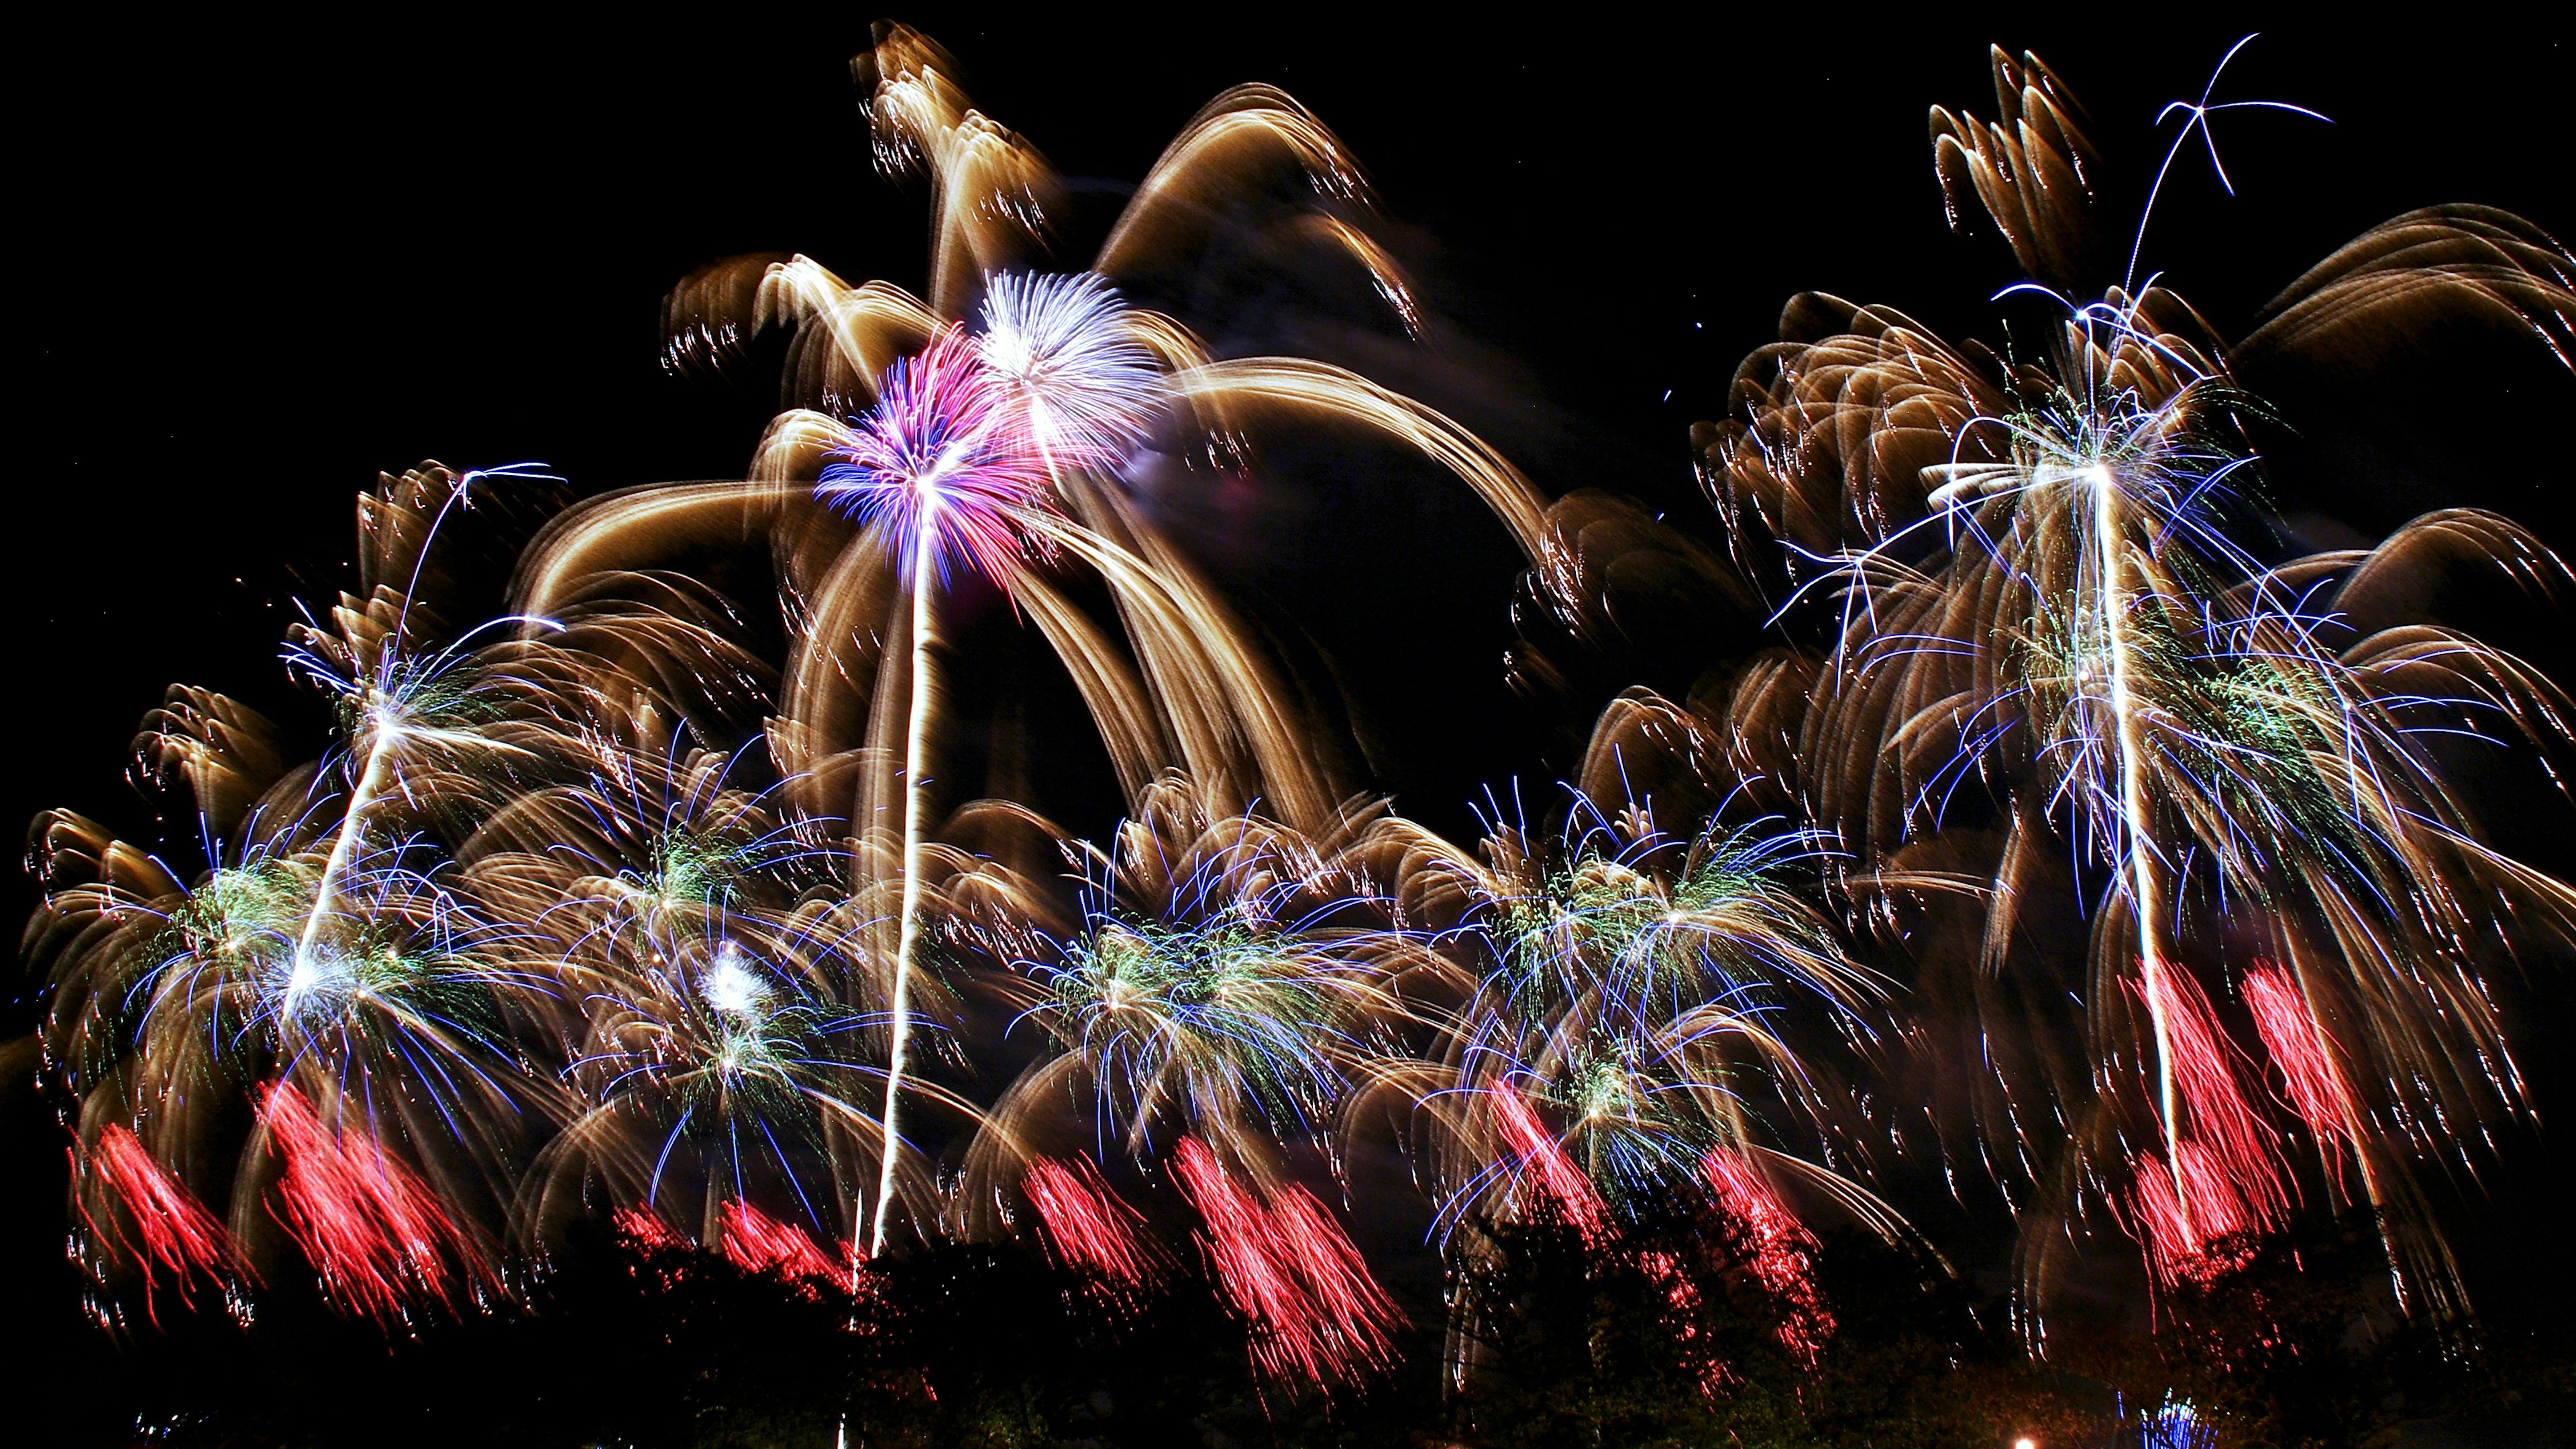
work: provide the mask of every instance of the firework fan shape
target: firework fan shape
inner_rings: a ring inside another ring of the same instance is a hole
[[[817,497],[887,531],[901,555],[914,559],[917,588],[921,561],[929,561],[944,582],[953,558],[966,560],[984,578],[1008,579],[1034,532],[1025,518],[1049,501],[1032,412],[983,361],[983,349],[959,330],[942,331],[921,353],[888,369],[877,404],[853,430],[851,441],[821,473]]]
[[[1758,1289],[1780,1348],[1810,1370],[1847,1329],[1817,1271],[1836,1225],[1923,1247],[1891,1206],[1974,1157],[2022,1221],[2025,1308],[2044,1308],[2090,1215],[2117,1222],[2158,1286],[2221,1281],[2314,1200],[2371,1209],[2411,1308],[2465,1309],[2423,1178],[2526,1104],[2491,983],[2513,955],[2576,929],[2576,891],[2494,847],[2478,759],[2565,778],[2569,705],[2543,671],[2444,622],[2435,582],[2482,575],[2547,605],[2576,597],[2576,579],[2524,530],[2477,511],[2430,514],[2362,553],[2296,557],[2265,505],[2258,380],[2323,356],[2370,359],[2423,318],[2469,312],[2568,358],[2576,259],[2520,221],[2464,207],[2400,217],[2297,281],[2234,347],[2154,280],[2110,276],[2094,154],[2065,84],[2033,59],[1996,56],[1999,121],[1935,112],[1934,159],[1956,224],[1989,216],[2053,313],[2037,357],[1946,344],[1892,311],[1803,296],[1696,441],[1722,547],[1603,494],[1550,501],[1453,420],[1344,369],[1296,357],[1217,358],[1154,299],[1234,200],[1274,242],[1364,281],[1372,323],[1419,338],[1413,293],[1372,233],[1365,180],[1321,121],[1269,87],[1231,90],[1190,120],[1080,268],[1056,262],[1054,175],[1023,139],[974,110],[927,38],[883,25],[859,68],[880,166],[929,178],[933,223],[923,297],[784,257],[728,260],[684,281],[665,314],[674,365],[731,364],[755,332],[786,332],[785,401],[741,480],[640,486],[567,506],[537,468],[389,476],[360,501],[360,584],[289,634],[287,670],[333,707],[318,758],[237,700],[174,687],[136,744],[145,775],[196,820],[196,868],[63,811],[37,821],[43,1075],[72,1135],[74,1246],[102,1323],[296,1293],[395,1330],[509,1301],[592,1224],[676,1265],[726,1263],[859,1318],[889,1260],[940,1240],[1041,1253],[1114,1315],[1199,1283],[1234,1316],[1265,1397],[1366,1382],[1426,1309],[1361,1253],[1373,1217],[1415,1210],[1451,1278],[1450,1379],[1487,1370],[1479,1282],[1522,1229],[1565,1228],[1589,1271],[1641,1273],[1684,1336],[1714,1286]],[[1667,633],[1776,623],[1775,648],[1719,662],[1685,700],[1619,692],[1542,824],[1490,797],[1481,840],[1452,843],[1353,786],[1345,734],[1156,520],[1137,481],[1249,469],[1254,438],[1295,427],[1366,433],[1463,481],[1524,554],[1510,674],[1542,705],[1586,708]],[[976,799],[956,682],[1006,610],[1070,683],[1127,811],[1105,846],[1041,817],[996,768]],[[1373,1201],[1356,1160],[1412,1171],[1422,1201]],[[1683,1346],[1713,1396],[1731,1371],[1705,1344]],[[2203,95],[2183,138],[2233,107]]]
[[[75,1187],[86,1221],[109,1238],[131,1225],[144,1274],[217,1275],[233,1290],[275,1277],[279,1235],[314,1268],[326,1299],[389,1322],[487,1297],[498,1286],[494,1250],[528,1120],[555,1110],[551,1085],[520,1070],[517,1042],[547,1016],[552,981],[519,955],[525,926],[479,909],[442,845],[539,774],[570,710],[562,661],[546,643],[422,644],[431,615],[390,582],[421,586],[438,528],[484,480],[434,470],[386,480],[364,509],[368,596],[343,598],[330,627],[298,626],[288,665],[339,701],[344,746],[317,763],[291,769],[265,720],[221,696],[176,689],[137,745],[144,762],[190,785],[210,865],[192,882],[78,817],[58,812],[38,821],[38,860],[50,894],[30,941],[54,988],[42,1041],[79,1103],[77,1134],[100,1173]],[[89,1260],[112,1299],[119,1254]],[[227,1202],[219,1230],[197,1198]]]
[[[871,896],[875,938],[856,953],[886,1005],[879,1204],[889,1203],[908,1142],[899,1124],[920,1013],[944,1020],[956,994],[917,968],[928,905],[936,900],[940,593],[959,564],[1002,591],[1063,664],[1130,799],[1176,767],[1221,815],[1263,800],[1291,825],[1323,827],[1347,792],[1325,737],[1265,650],[1127,495],[1120,470],[1160,430],[1194,434],[1218,456],[1269,420],[1369,429],[1466,480],[1535,560],[1541,504],[1526,478],[1450,420],[1352,374],[1298,358],[1214,361],[1181,323],[1125,301],[1119,283],[1146,279],[1205,227],[1214,197],[1290,174],[1309,195],[1281,224],[1298,243],[1355,266],[1410,319],[1410,292],[1363,228],[1365,187],[1336,140],[1294,100],[1265,87],[1244,87],[1214,101],[1166,151],[1083,274],[1042,271],[1041,234],[1056,184],[1035,151],[968,105],[945,53],[915,31],[886,25],[860,66],[881,165],[929,174],[935,200],[929,301],[879,281],[852,287],[805,259],[743,258],[710,266],[675,290],[665,315],[674,365],[720,364],[756,331],[790,328],[786,401],[743,484],[652,487],[592,502],[556,521],[522,564],[519,600],[526,613],[560,614],[564,598],[658,559],[676,541],[740,537],[748,526],[771,534],[790,649],[768,744],[800,810],[857,821],[847,874]],[[1067,588],[1066,570],[1096,576],[1111,596],[1105,620]],[[812,505],[856,515],[862,531],[840,540],[813,524]],[[873,1211],[868,1238],[880,1246],[892,1219]]]
[[[1192,1237],[1228,1302],[1253,1331],[1253,1365],[1274,1382],[1353,1380],[1388,1361],[1390,1330],[1402,1320],[1333,1216],[1296,1178],[1295,1158],[1325,1153],[1356,1079],[1396,1038],[1389,1024],[1410,1014],[1400,981],[1426,954],[1388,924],[1388,904],[1368,889],[1366,869],[1409,829],[1374,810],[1353,809],[1319,839],[1252,815],[1208,820],[1186,780],[1165,780],[1119,830],[1114,855],[1062,838],[1064,854],[1085,866],[1067,931],[1034,936],[1043,955],[1014,963],[1014,1025],[1044,1032],[1042,1053],[996,1103],[967,1155],[964,1232],[990,1232],[993,1208],[1015,1195],[1028,1202],[1050,1251],[1132,1300],[1171,1255],[1146,1237],[1145,1218],[1120,1198],[1099,1164],[1127,1167],[1141,1183],[1163,1170],[1197,1222]],[[1016,914],[1041,921],[1054,912],[1027,901]]]
[[[2528,534],[2494,515],[2449,511],[2412,522],[2369,554],[2278,560],[2250,439],[2264,412],[2237,374],[2326,353],[2442,311],[2502,318],[2564,360],[2576,264],[2544,236],[2502,214],[2460,207],[2400,217],[2291,287],[2232,356],[2193,312],[2153,283],[2063,308],[2051,357],[2014,363],[1944,344],[1895,312],[1806,296],[1783,313],[1783,339],[1737,373],[1735,417],[1700,430],[1704,476],[1751,573],[1834,636],[1821,656],[1784,665],[1799,686],[1737,696],[1738,737],[1795,740],[1779,767],[1819,817],[1879,859],[1952,875],[1984,913],[1974,987],[1953,988],[1928,961],[1917,998],[1973,1003],[1904,1023],[1905,1034],[1975,1033],[1987,1069],[1959,1105],[2016,1196],[2028,1186],[2048,1223],[2066,1222],[2101,1185],[2163,1280],[2223,1273],[2253,1239],[2283,1224],[2301,1194],[2257,1063],[2281,1079],[2337,1193],[2350,1158],[2410,1300],[2457,1312],[2456,1284],[2410,1163],[2457,1148],[2422,1131],[2426,1120],[2493,1121],[2520,1110],[2521,1090],[2483,974],[2517,944],[2563,937],[2573,898],[2564,885],[2483,845],[2477,802],[2453,784],[2461,739],[2504,741],[2547,760],[2566,745],[2565,700],[2537,669],[2420,613],[2410,575],[2481,569],[2545,602],[2566,598],[2567,570]],[[2062,83],[2035,60],[1995,55],[1999,124],[1935,112],[1936,159],[1958,226],[1981,206],[2050,299],[2098,274],[2103,230],[2087,177],[2100,174]],[[2053,901],[2085,902],[2086,966],[2061,974],[2041,949]],[[2046,1228],[2027,1236],[2032,1304],[2064,1268],[2068,1236]],[[2180,138],[2209,125],[2206,96]]]

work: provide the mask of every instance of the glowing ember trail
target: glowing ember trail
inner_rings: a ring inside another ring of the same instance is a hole
[[[431,1191],[362,1129],[344,1125],[336,1134],[323,1126],[296,1088],[281,1083],[269,1089],[261,1120],[284,1162],[273,1213],[316,1270],[325,1295],[338,1305],[390,1323],[423,1295],[452,1310],[457,1264],[468,1277],[485,1272],[479,1253],[460,1234]]]
[[[851,1279],[852,1273],[834,1262],[799,1225],[774,1220],[746,1202],[731,1199],[722,1205],[721,1251],[728,1260],[747,1273],[773,1273],[792,1280],[819,1280],[837,1285]],[[848,1251],[853,1265],[865,1258],[853,1245]]]
[[[1540,1123],[1526,1101],[1515,1091],[1504,1089],[1490,1093],[1496,1123],[1509,1150],[1520,1165],[1522,1179],[1550,1201],[1588,1243],[1597,1243],[1608,1234],[1605,1207],[1589,1179],[1570,1161],[1557,1139]]]
[[[2213,1255],[2227,1239],[2280,1226],[2291,1204],[2275,1135],[2246,1100],[2234,1067],[2232,1053],[2205,995],[2187,974],[2168,972],[2153,980],[2161,983],[2172,1080],[2184,1113],[2179,1130],[2169,1134],[2172,1157],[2149,1153],[2139,1158],[2142,1173],[2152,1165],[2163,1177],[2136,1184],[2136,1204],[2148,1238],[2150,1264],[2166,1281],[2219,1271],[2220,1259]]]
[[[221,1224],[181,1185],[168,1176],[128,1128],[111,1123],[87,1156],[86,1169],[98,1172],[122,1206],[133,1236],[125,1241],[144,1273],[147,1316],[158,1322],[152,1301],[152,1277],[161,1271],[170,1274],[184,1304],[194,1307],[189,1288],[194,1274],[216,1275],[219,1270],[241,1266],[240,1254]]]
[[[2326,1038],[2295,981],[2282,969],[2263,965],[2246,973],[2242,989],[2257,1033],[2275,1067],[2282,1073],[2291,1105],[2312,1134],[2331,1171],[2340,1176],[2342,1162],[2335,1145],[2351,1140],[2352,1127],[2347,1115],[2347,1095]]]
[[[1283,1189],[1275,1206],[1268,1206],[1226,1172],[1209,1150],[1195,1138],[1183,1138],[1173,1160],[1182,1188],[1207,1225],[1198,1237],[1225,1294],[1253,1327],[1251,1353],[1255,1367],[1273,1380],[1345,1381],[1394,1361],[1389,1331],[1402,1320],[1348,1239],[1311,1195],[1292,1185]]]
[[[1750,1270],[1756,1281],[1783,1307],[1783,1317],[1775,1332],[1780,1342],[1812,1367],[1836,1323],[1823,1303],[1814,1279],[1815,1238],[1782,1202],[1746,1156],[1732,1149],[1720,1148],[1708,1153],[1703,1165],[1721,1210],[1745,1232],[1751,1252]]]
[[[1127,1288],[1141,1286],[1150,1274],[1147,1251],[1136,1233],[1137,1215],[1115,1196],[1087,1158],[1040,1159],[1029,1168],[1021,1187],[1037,1214],[1048,1245],[1063,1264]]]
[[[686,1239],[656,1214],[642,1209],[626,1208],[615,1212],[614,1221],[617,1234],[628,1243],[647,1252],[658,1252],[686,1248]]]

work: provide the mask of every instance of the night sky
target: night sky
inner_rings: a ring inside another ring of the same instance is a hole
[[[510,14],[379,17],[354,30],[199,17],[171,29],[99,8],[20,49],[14,76],[17,390],[8,556],[11,745],[0,819],[61,805],[147,832],[145,807],[120,777],[136,721],[174,679],[217,688],[310,724],[274,657],[292,597],[321,600],[351,578],[351,496],[381,469],[544,459],[581,491],[738,472],[775,400],[769,378],[679,379],[659,366],[658,302],[691,267],[735,252],[805,251],[844,277],[922,286],[924,191],[876,174],[845,60],[867,42],[864,10],[789,17],[722,8],[700,23],[530,27]],[[1715,528],[1689,471],[1689,423],[1721,414],[1729,375],[1801,289],[1898,306],[1950,338],[1993,334],[1988,297],[2017,278],[2003,246],[1947,231],[1923,129],[1931,103],[1993,114],[1986,44],[2037,50],[2089,107],[2118,217],[2129,218],[2174,126],[2151,126],[2163,102],[2192,95],[2246,22],[2158,14],[2109,31],[2051,15],[1877,25],[1840,6],[1651,26],[1555,18],[1466,29],[1249,6],[1177,23],[1058,15],[1001,25],[963,6],[904,14],[956,53],[979,107],[1030,138],[1075,186],[1064,256],[1078,262],[1121,195],[1197,108],[1229,83],[1270,81],[1312,107],[1366,168],[1434,326],[1414,350],[1282,307],[1207,334],[1220,351],[1303,351],[1347,362],[1452,414],[1510,455],[1550,495],[1589,486],[1634,495],[1705,538]],[[2147,263],[2232,337],[2267,297],[2360,230],[2421,204],[2477,200],[2576,235],[2565,34],[2334,33],[2280,24],[2241,54],[2220,97],[2294,100],[2335,124],[2255,111],[2221,117],[2217,136],[2237,195],[2221,194],[2204,153],[2184,153],[2147,238]],[[1286,525],[1207,547],[1268,627],[1329,672],[1367,722],[1377,780],[1416,819],[1463,832],[1481,787],[1562,769],[1556,735],[1503,685],[1515,552],[1475,501],[1437,478],[1326,458]],[[2565,375],[2444,387],[2436,360],[2379,404],[2405,466],[2350,495],[2292,480],[2330,524],[2370,533],[2388,504],[2485,503],[2575,548]],[[60,1142],[16,1085],[10,1087],[4,1302],[59,1285]],[[22,921],[35,892],[10,872],[0,913]],[[21,985],[1,1035],[23,1031],[33,1009]],[[1056,804],[1106,817],[1077,781]],[[71,1319],[67,1300],[11,1317]]]

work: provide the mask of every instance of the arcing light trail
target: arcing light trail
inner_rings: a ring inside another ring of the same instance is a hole
[[[2099,1207],[2163,1282],[2222,1279],[2318,1185],[2373,1211],[2411,1308],[2461,1311],[2420,1164],[2449,1154],[2424,1123],[2501,1123],[2525,1107],[2488,973],[2511,952],[2576,930],[2576,891],[2490,845],[2460,749],[2554,770],[2570,744],[2565,698],[2539,669],[2430,617],[2407,578],[2460,560],[2560,604],[2576,583],[2534,538],[2492,514],[2431,514],[2364,554],[2285,559],[2262,509],[2245,374],[2453,305],[2570,354],[2576,259],[2520,221],[2466,208],[2401,217],[2298,282],[2234,348],[2154,283],[2064,309],[2037,359],[1948,345],[1892,311],[1802,296],[1697,441],[1726,553],[1600,495],[1551,502],[1499,452],[1429,406],[1323,361],[1211,355],[1188,324],[1138,302],[1199,243],[1222,197],[1263,218],[1262,245],[1368,281],[1366,322],[1418,340],[1419,307],[1372,228],[1362,177],[1320,120],[1267,87],[1220,96],[1158,160],[1085,270],[1057,270],[1043,238],[1059,187],[1034,149],[970,107],[936,45],[889,26],[861,65],[880,162],[933,183],[928,300],[789,258],[719,262],[681,284],[667,314],[675,363],[722,365],[759,329],[787,330],[786,399],[741,482],[652,485],[585,500],[519,538],[505,519],[543,474],[415,471],[368,495],[361,589],[293,636],[294,673],[345,702],[322,760],[295,765],[279,729],[223,695],[174,688],[137,749],[194,799],[209,857],[193,879],[74,814],[40,820],[46,1072],[76,1139],[76,1245],[106,1322],[211,1282],[245,1312],[301,1277],[335,1307],[395,1324],[495,1301],[583,1221],[861,1302],[869,1265],[924,1240],[1025,1241],[1127,1312],[1197,1276],[1234,1310],[1265,1383],[1358,1383],[1387,1366],[1410,1313],[1374,1276],[1345,1164],[1360,1149],[1408,1153],[1450,1266],[1452,1371],[1478,1373],[1479,1281],[1517,1231],[1564,1227],[1592,1260],[1629,1262],[1682,1310],[1730,1274],[1774,1305],[1779,1346],[1812,1366],[1836,1330],[1816,1274],[1828,1222],[1920,1243],[1891,1204],[1976,1160],[2022,1223],[2025,1309],[2041,1313]],[[1473,492],[1530,565],[1515,680],[1558,688],[1548,651],[1617,643],[1635,578],[1691,576],[1700,601],[1819,642],[1760,653],[1679,703],[1634,690],[1611,702],[1552,811],[1493,810],[1483,840],[1452,843],[1369,796],[1315,698],[1140,496],[1144,469],[1249,468],[1252,439],[1298,427],[1346,432],[1429,463]],[[2046,297],[2074,297],[2106,267],[2086,180],[2099,166],[2053,73],[1998,55],[1999,126],[1937,112],[1935,162],[1960,223],[1982,206]],[[987,593],[1059,664],[1129,812],[1105,847],[970,779],[943,687],[984,663],[957,650]],[[509,614],[478,629],[445,564],[476,547],[516,553]],[[714,550],[771,587],[722,593],[681,566]],[[2031,946],[2052,911],[2077,921],[2080,962]]]
[[[2491,514],[2429,514],[2363,557],[2273,558],[2247,426],[2263,409],[2236,381],[2242,365],[2291,366],[2329,334],[2402,325],[2432,298],[2508,317],[2563,358],[2576,266],[2507,218],[2460,208],[2401,217],[2271,304],[2272,321],[2231,350],[2165,289],[2067,305],[2047,359],[1986,367],[1885,310],[1804,298],[1791,309],[1805,335],[1748,361],[1737,419],[1706,433],[1705,473],[1747,556],[1766,533],[1809,568],[1786,611],[1830,607],[1838,618],[1788,769],[1824,824],[1873,855],[1947,837],[1969,852],[1987,910],[1980,967],[1993,981],[2051,968],[2014,944],[2049,893],[2041,867],[2056,840],[2089,901],[2090,969],[2040,977],[2084,1006],[2063,1036],[1984,986],[1975,1017],[1917,1027],[1976,1033],[1980,1060],[2014,1059],[1963,1124],[2024,1167],[2046,1223],[2063,1224],[2096,1192],[2139,1227],[2160,1273],[2210,1274],[2283,1219],[2298,1193],[2237,1046],[2211,1003],[2252,994],[2249,954],[2287,971],[2323,1039],[2312,1048],[2283,1030],[2282,993],[2266,995],[2257,1033],[2314,1114],[2321,1053],[2378,1098],[2311,1136],[2323,1154],[2355,1153],[2404,1290],[2450,1313],[2457,1290],[2412,1170],[2409,1120],[2494,1121],[2520,1110],[2521,1091],[2483,974],[2515,944],[2556,937],[2576,900],[2564,885],[2481,845],[2477,806],[2446,770],[2444,737],[2488,739],[2546,767],[2567,738],[2563,695],[2527,663],[2373,597],[2465,536],[2459,555],[2544,598],[2564,592],[2566,569],[2530,536]],[[1997,54],[1998,105],[2035,150],[2014,160],[1974,121],[1938,115],[1942,175],[1962,227],[1971,197],[1989,212],[2044,298],[2066,297],[2102,267],[2085,170],[2098,164],[2046,69]],[[2065,1262],[2059,1227],[2028,1239],[2034,1297]]]
[[[884,527],[908,565],[910,669],[902,774],[901,894],[893,971],[879,1186],[869,1237],[871,1252],[883,1251],[896,1171],[899,1109],[910,1043],[911,994],[920,930],[926,740],[933,703],[934,588],[955,555],[989,579],[1006,583],[1031,533],[1018,519],[1044,505],[1048,479],[1038,451],[1039,416],[1025,400],[1014,411],[997,378],[962,331],[942,331],[918,357],[889,369],[875,406],[816,487],[819,498],[853,507],[862,521]]]

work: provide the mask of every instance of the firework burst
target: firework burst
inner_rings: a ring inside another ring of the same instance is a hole
[[[2513,1110],[2521,1092],[2480,975],[2518,919],[2528,939],[2565,930],[2568,889],[2489,849],[2452,772],[2460,739],[2502,740],[2550,757],[2567,735],[2558,691],[2522,660],[2371,601],[2387,580],[2456,539],[2522,587],[2563,596],[2566,570],[2518,528],[2487,515],[2437,514],[2408,525],[2371,555],[2280,560],[2249,438],[2263,416],[2204,321],[2153,284],[2064,309],[2049,358],[2011,363],[1945,345],[1888,311],[1802,297],[1783,319],[1788,341],[1746,362],[1735,420],[1703,430],[1704,474],[1757,577],[1768,572],[1788,614],[1830,621],[1809,700],[1775,692],[1767,725],[1797,741],[1788,769],[1821,819],[1881,860],[1966,852],[1959,880],[1987,904],[1974,1022],[1999,1091],[1979,1094],[1979,1129],[2060,1214],[2105,1182],[2162,1276],[2222,1270],[2232,1244],[2281,1224],[2296,1199],[2279,1136],[2233,1036],[2243,1002],[2320,1147],[2356,1154],[2404,1280],[2446,1312],[2457,1304],[2407,1171],[2409,1122],[2429,1115],[2483,1121]],[[2400,323],[2431,296],[2511,311],[2545,342],[2563,334],[2572,268],[2563,251],[2482,243],[2513,230],[2481,217],[2418,213],[2293,287],[2245,349],[2269,362],[2323,336]],[[1973,195],[2055,300],[2099,262],[2090,152],[2057,77],[1997,53],[1998,101],[2023,140],[1936,112],[1937,159],[1958,223]],[[2066,1023],[1990,984],[2042,966],[2027,945],[2049,901],[2070,895],[2089,918],[2089,966],[2063,985],[2083,1010]],[[2042,1293],[2061,1250],[2034,1246],[2032,1288]],[[1789,544],[1787,578],[1754,554],[1764,537]]]

